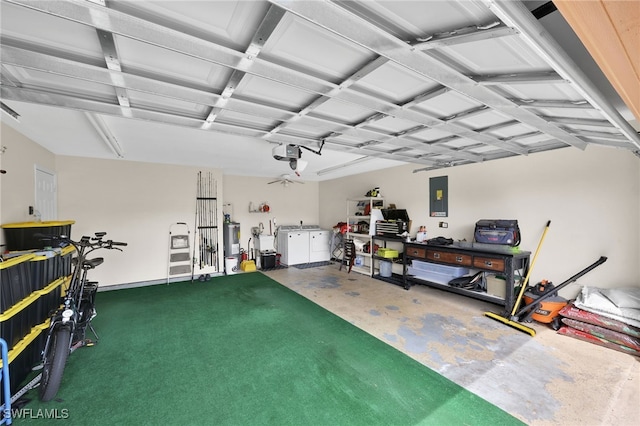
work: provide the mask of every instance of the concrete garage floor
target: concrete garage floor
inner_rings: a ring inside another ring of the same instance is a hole
[[[545,324],[536,323],[526,324],[537,330],[537,336],[533,337],[484,316],[484,312],[489,310],[501,314],[503,307],[420,285],[407,290],[354,272],[348,273],[337,264],[307,269],[288,268],[265,272],[270,277],[445,376],[532,426],[559,425],[636,425],[640,416],[640,358],[557,334]]]

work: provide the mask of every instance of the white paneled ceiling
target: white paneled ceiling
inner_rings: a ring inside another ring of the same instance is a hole
[[[598,72],[584,73],[583,54],[574,56],[576,38],[557,11],[539,9],[542,3],[510,0],[302,1],[278,0],[115,1],[103,0],[51,1],[1,0],[1,69],[2,121],[56,154],[213,167],[232,175],[275,176],[289,172],[289,163],[272,159],[271,149],[278,144],[295,144],[309,149],[301,151],[309,164],[302,177],[306,180],[322,180],[411,162],[417,170],[436,169],[564,148],[583,149],[590,143],[640,153],[640,142],[633,117]],[[564,36],[551,38],[545,26]],[[575,46],[566,52],[562,45]]]

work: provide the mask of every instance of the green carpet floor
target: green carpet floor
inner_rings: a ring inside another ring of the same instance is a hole
[[[101,338],[97,346],[79,349],[70,356],[57,400],[46,403],[38,402],[36,389],[26,395],[34,400],[25,406],[27,419],[15,419],[15,425],[42,424],[45,417],[58,417],[61,425],[157,425],[174,423],[184,425],[502,425],[521,424],[517,419],[370,335],[260,273],[251,273],[215,278],[208,282],[181,283],[99,293],[97,302],[98,316],[93,322]]]

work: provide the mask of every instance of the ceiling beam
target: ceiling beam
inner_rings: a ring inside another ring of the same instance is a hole
[[[72,21],[203,60],[284,84],[309,93],[313,93],[341,101],[352,103],[362,107],[427,126],[439,126],[439,129],[459,136],[471,138],[483,143],[526,156],[528,151],[517,144],[503,141],[488,134],[477,133],[466,127],[450,122],[444,122],[417,111],[403,108],[393,103],[351,90],[343,90],[340,86],[317,77],[257,58],[247,63],[246,54],[126,14],[118,11],[87,2],[78,3],[56,2],[33,2],[22,0],[4,0],[13,4]]]
[[[284,15],[284,11],[272,5],[267,12],[245,51],[245,67],[247,70],[252,66],[253,62],[277,27]],[[221,111],[226,105],[236,89],[241,83],[247,71],[242,71],[235,69],[226,84],[222,92],[221,96],[210,110],[202,126],[204,129],[208,129]]]
[[[61,75],[67,77],[105,85],[121,84],[130,90],[211,107],[217,105],[222,96],[217,94],[173,83],[166,82],[96,66],[77,62],[28,50],[4,44],[0,47],[0,51],[5,65],[7,65]],[[321,126],[338,128],[345,134],[352,134],[361,138],[382,139],[393,144],[402,145],[405,140],[376,129],[364,127],[374,121],[386,117],[385,114],[376,113],[362,122],[354,125],[324,118],[318,115],[308,114],[305,118]],[[284,120],[283,123],[288,123],[287,119],[299,118],[297,113],[278,108],[262,105],[254,99],[242,99],[235,97],[225,104],[224,109],[260,118],[274,120]],[[474,162],[483,161],[483,157],[473,154],[459,154]],[[263,139],[272,136],[286,127],[274,128],[262,135]],[[424,151],[444,153],[453,151],[447,148],[435,149],[424,146]],[[106,111],[101,107],[93,112],[114,115],[113,111]],[[87,103],[87,105],[102,105],[106,99],[95,99],[96,103]],[[67,101],[57,101],[57,105],[67,106]],[[192,128],[194,123],[190,121],[186,126]],[[204,131],[213,126],[201,126]],[[416,139],[415,144],[422,143]],[[37,88],[31,88],[34,92]],[[182,123],[183,119],[177,120]]]
[[[480,102],[507,116],[538,129],[568,144],[583,149],[587,146],[585,142],[567,133],[560,128],[542,119],[532,112],[518,107],[490,88],[476,84],[472,79],[444,63],[397,38],[380,28],[373,25],[336,4],[326,1],[300,2],[292,2],[288,0],[268,0],[304,19],[391,60],[408,69],[454,90],[470,98]],[[505,150],[505,144],[496,144]]]
[[[461,44],[491,39],[513,35],[517,33],[517,30],[505,26],[498,21],[495,21],[486,25],[480,26],[467,27],[456,30],[443,33],[434,34],[426,37],[422,37],[410,43],[416,49],[423,51],[445,47],[449,47]]]
[[[561,75],[573,83],[575,88],[595,107],[603,112],[606,118],[614,124],[629,139],[628,148],[635,150],[640,149],[640,137],[635,129],[626,121],[582,71],[569,57],[560,46],[533,16],[523,3],[506,0],[484,0],[492,11],[504,22],[508,25],[518,27],[521,37],[549,63],[553,65],[554,69]]]

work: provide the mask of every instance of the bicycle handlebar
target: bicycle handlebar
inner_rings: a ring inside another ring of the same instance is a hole
[[[86,236],[82,236],[79,241],[72,240],[69,236],[63,235],[56,235],[34,234],[35,237],[41,240],[63,241],[68,243],[77,247],[89,248],[92,251],[100,248],[121,250],[116,246],[127,246],[128,244],[124,242],[119,242],[111,240],[101,240],[106,234],[106,232],[96,232],[94,237]]]

